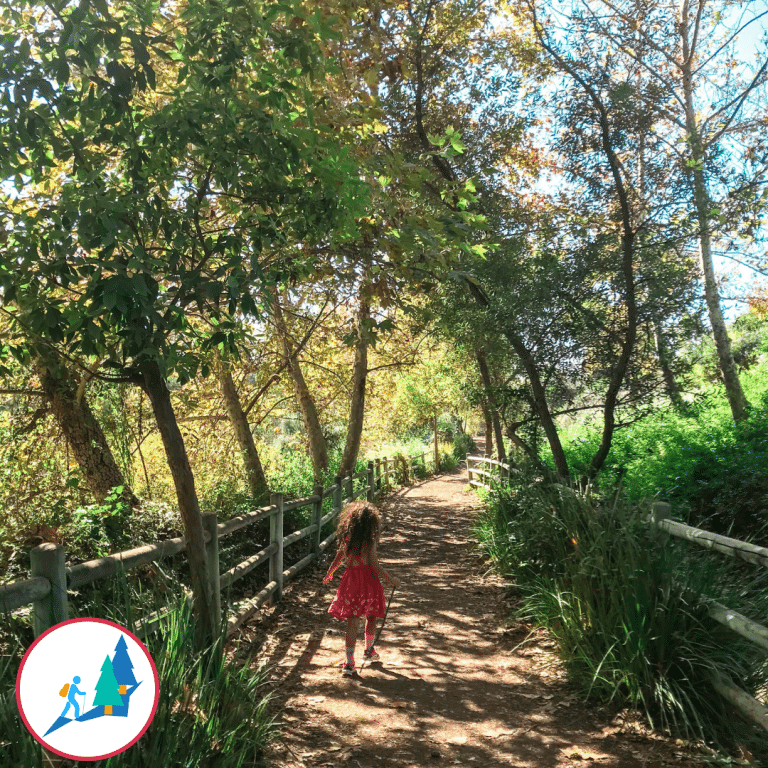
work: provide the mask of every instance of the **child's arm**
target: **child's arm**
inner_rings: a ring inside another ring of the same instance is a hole
[[[378,560],[375,545],[373,546],[369,554],[369,562],[371,567],[379,577],[379,578],[387,581],[395,587],[399,587],[401,582],[399,579],[388,574],[386,570],[381,566]]]
[[[335,558],[329,569],[329,570],[326,576],[323,580],[323,583],[327,584],[333,577],[334,573],[341,564],[345,554],[344,548],[340,546]]]

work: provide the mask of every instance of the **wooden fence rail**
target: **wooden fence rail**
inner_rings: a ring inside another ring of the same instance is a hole
[[[203,517],[208,570],[208,579],[216,616],[221,617],[221,592],[260,566],[269,563],[268,583],[254,596],[243,604],[237,616],[229,621],[226,634],[231,634],[268,600],[279,601],[284,584],[318,559],[335,539],[335,532],[322,539],[322,529],[338,517],[344,502],[364,495],[371,502],[377,494],[388,492],[393,485],[391,478],[396,472],[396,459],[386,457],[369,462],[366,470],[335,479],[331,487],[315,486],[311,496],[286,502],[281,494],[272,494],[269,505],[220,523],[214,513]],[[64,547],[58,545],[44,543],[31,551],[31,577],[0,587],[0,612],[8,613],[33,604],[34,633],[38,636],[55,624],[68,619],[68,592],[107,577],[123,575],[126,571],[184,552],[187,544],[183,536],[151,545],[143,546],[72,566],[66,567]],[[222,574],[219,565],[219,542],[225,536],[264,520],[269,520],[270,536],[268,545]],[[311,506],[311,521],[309,525],[285,535],[284,513]],[[310,553],[288,568],[284,568],[284,548],[310,538]],[[156,613],[145,618],[138,626],[138,636],[145,637],[161,626],[165,615]],[[406,457],[410,480],[414,479],[413,470],[414,462],[426,468],[425,454]],[[323,515],[323,504],[327,498],[332,498],[330,511]]]
[[[668,534],[711,550],[763,567],[768,567],[768,549],[686,525],[670,519],[671,506],[665,502],[658,502],[653,505],[649,523]],[[768,730],[768,707],[738,687],[722,673],[716,670],[712,674],[712,684],[715,690],[748,719]],[[706,607],[709,617],[764,649],[768,650],[768,628],[716,602],[708,602]],[[478,456],[467,456],[467,467],[470,485],[491,490],[508,484],[515,470],[502,462]],[[489,469],[478,469],[482,465],[487,465]]]

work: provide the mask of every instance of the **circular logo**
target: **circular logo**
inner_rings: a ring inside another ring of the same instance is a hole
[[[75,760],[96,761],[116,755],[133,745],[147,730],[156,711],[159,697],[159,681],[155,665],[144,644],[127,629],[111,621],[92,618],[80,618],[59,623],[38,637],[24,655],[16,681],[16,695],[19,711],[26,726],[36,740],[49,750],[63,757]]]

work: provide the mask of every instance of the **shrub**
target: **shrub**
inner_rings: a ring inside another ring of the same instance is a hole
[[[218,768],[241,768],[262,765],[263,751],[273,731],[273,723],[267,711],[268,699],[264,691],[264,673],[227,661],[222,651],[221,641],[201,652],[194,651],[194,631],[187,608],[174,609],[164,628],[146,641],[155,662],[160,679],[160,698],[154,719],[148,730],[138,743],[125,752],[100,763],[105,768],[145,768],[150,765],[168,768],[188,768],[214,765]],[[21,653],[18,647],[0,665],[0,731],[4,735],[0,744],[0,764],[22,768],[43,768],[43,752],[24,727],[15,704],[14,685]]]
[[[440,454],[439,461],[439,469],[443,471],[451,471],[457,468],[459,462],[453,453],[444,452]]]
[[[619,478],[631,499],[660,498],[671,503],[676,516],[694,525],[741,538],[753,537],[756,543],[768,545],[768,377],[765,366],[742,374],[741,379],[753,409],[748,420],[735,425],[720,386],[712,387],[681,413],[668,408],[660,410],[646,419],[616,432],[610,454],[598,480],[603,487],[611,487]],[[599,430],[588,424],[570,430],[564,443],[569,462],[578,472],[585,469],[599,442]]]
[[[688,736],[728,738],[735,722],[710,685],[710,670],[717,666],[745,688],[755,691],[768,677],[767,661],[752,645],[708,618],[703,602],[714,598],[754,618],[765,615],[768,599],[765,584],[749,590],[736,578],[733,564],[691,551],[688,545],[665,541],[642,520],[647,510],[629,505],[617,497],[610,503],[599,503],[566,487],[529,482],[523,486],[493,494],[489,506],[477,525],[477,535],[501,572],[513,577],[522,593],[521,616],[550,629],[573,683],[586,698],[640,708],[653,725]]]
[[[467,455],[476,452],[477,448],[472,438],[469,434],[462,432],[458,432],[454,435],[453,442],[453,455],[457,461],[464,461]]]

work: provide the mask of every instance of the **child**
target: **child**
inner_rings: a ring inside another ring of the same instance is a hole
[[[387,573],[379,564],[376,553],[380,529],[380,514],[373,504],[361,501],[347,504],[342,511],[337,528],[339,547],[337,554],[323,582],[328,583],[344,559],[347,567],[335,597],[328,611],[339,620],[346,620],[346,661],[342,669],[342,675],[351,677],[355,674],[354,655],[357,636],[358,618],[366,616],[365,630],[366,646],[364,653],[365,659],[376,660],[380,658],[373,646],[376,627],[376,618],[384,618],[386,609],[384,592],[380,578],[384,579],[397,587],[401,582]]]

